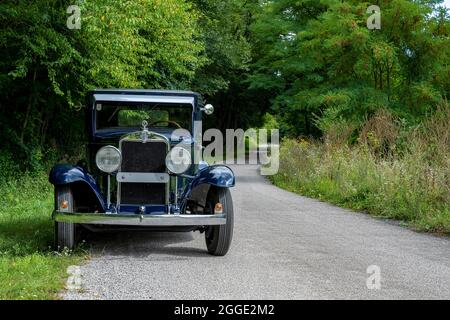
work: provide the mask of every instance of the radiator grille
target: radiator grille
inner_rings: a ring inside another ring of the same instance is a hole
[[[165,163],[165,159],[167,152],[167,146],[165,142],[161,141],[155,141],[143,143],[139,141],[123,141],[121,147],[122,157],[121,172],[166,172]]]
[[[167,144],[163,141],[151,141],[144,143],[137,141],[128,141],[124,140],[121,144],[122,159],[121,168],[121,172],[146,172],[159,173],[166,172],[165,159],[167,152]],[[152,204],[164,204],[166,201],[167,185],[164,183],[120,183],[120,202],[123,204],[139,205]]]

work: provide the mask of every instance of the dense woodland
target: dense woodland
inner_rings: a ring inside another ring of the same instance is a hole
[[[74,1],[40,0],[33,1],[5,0],[0,3],[0,127],[2,155],[11,154],[28,170],[38,165],[44,160],[79,154],[83,133],[84,96],[87,90],[100,87],[190,89],[199,92],[216,107],[216,115],[208,120],[208,125],[222,129],[240,127],[280,126],[282,135],[292,137],[321,137],[334,123],[341,122],[357,130],[362,122],[380,109],[387,109],[406,127],[415,126],[439,106],[448,107],[447,100],[450,88],[450,23],[448,10],[442,7],[439,0],[379,0],[371,2],[348,0],[137,0],[131,1],[119,0]],[[372,3],[381,7],[381,30],[368,30],[366,22],[371,13],[365,12]],[[81,28],[72,30],[65,25],[71,14],[66,12],[70,4],[77,4],[81,10]]]

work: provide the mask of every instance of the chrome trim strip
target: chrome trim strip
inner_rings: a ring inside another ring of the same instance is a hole
[[[116,176],[116,178],[118,182],[139,183],[168,183],[170,178],[169,174],[165,173],[157,173],[137,172],[118,172]]]
[[[226,224],[226,214],[208,215],[185,215],[187,214],[173,215],[166,214],[162,215],[133,215],[93,213],[73,213],[58,211],[54,211],[52,216],[55,221],[60,222],[66,222],[86,224],[116,225],[135,226],[195,226],[218,225],[222,225]]]

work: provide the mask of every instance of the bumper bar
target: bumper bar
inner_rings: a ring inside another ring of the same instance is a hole
[[[144,215],[131,215],[116,214],[94,213],[74,213],[59,211],[54,211],[52,216],[55,221],[60,222],[67,222],[85,224],[116,225],[131,226],[197,226],[218,225],[222,225],[226,224],[226,217],[224,214],[210,215],[188,215],[184,214]]]

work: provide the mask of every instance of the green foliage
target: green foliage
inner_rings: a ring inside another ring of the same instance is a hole
[[[271,130],[278,129],[279,128],[279,124],[278,124],[276,119],[273,115],[269,113],[265,113],[262,118],[263,124],[261,128],[268,129],[266,130]]]
[[[169,121],[169,115],[167,111],[159,110],[148,111],[144,110],[120,110],[118,113],[118,122],[119,126],[131,126],[140,127],[144,119],[150,124],[154,122],[161,121]]]
[[[46,151],[42,146],[47,142],[46,136],[50,131],[54,132],[63,127],[58,124],[73,116],[72,110],[66,108],[63,115],[61,105],[74,105],[82,89],[78,84],[79,70],[78,66],[82,63],[83,59],[80,53],[75,47],[75,40],[69,36],[69,31],[65,26],[65,10],[59,2],[35,1],[31,3],[23,1],[3,1],[0,5],[0,54],[2,58],[0,62],[0,87],[1,91],[0,100],[0,133],[4,142],[2,149],[7,149],[13,152],[19,162],[27,164],[32,167],[37,167]],[[71,135],[80,121],[66,122],[66,132]],[[58,119],[53,126],[53,119]],[[72,134],[76,138],[78,134]]]
[[[251,10],[249,4],[240,0],[193,0],[194,7],[200,12],[199,26],[201,31],[201,38],[205,46],[208,61],[204,67],[198,70],[194,85],[197,90],[208,96],[215,94],[220,90],[227,90],[233,75],[240,74],[247,69],[249,63],[251,58],[250,53],[250,45],[247,39],[246,35],[248,31],[249,23],[247,16]]]
[[[260,119],[261,108],[255,100],[255,93],[246,91],[248,86],[244,83],[252,57],[251,53],[250,30],[254,12],[259,10],[259,0],[192,0],[195,7],[201,13],[199,23],[201,34],[201,39],[205,44],[205,51],[208,61],[204,66],[197,71],[193,85],[193,89],[202,93],[206,101],[215,105],[215,112],[211,117],[206,117],[204,128],[213,127],[223,130],[234,127],[246,128]]]
[[[109,0],[84,2],[81,8],[83,15],[82,21],[83,25],[81,35],[84,40],[86,51],[84,57],[90,60],[88,67],[88,75],[92,80],[91,87],[122,87],[133,88],[146,87],[172,89],[187,88],[190,80],[193,76],[196,69],[206,61],[201,55],[204,49],[203,43],[197,39],[199,36],[197,26],[198,13],[187,2],[174,0],[165,1],[157,0],[121,1]]]
[[[61,288],[63,288],[67,275],[66,270],[68,266],[76,264],[81,258],[73,256],[59,256],[55,254],[50,254],[33,253],[19,257],[2,255],[0,258],[0,299],[5,300],[31,300],[58,299]]]
[[[0,299],[51,299],[56,298],[67,277],[66,270],[68,266],[78,263],[82,257],[81,253],[73,254],[58,254],[52,251],[53,239],[53,223],[49,216],[53,208],[53,187],[48,183],[46,171],[23,174],[18,175],[17,164],[11,158],[0,154],[0,216]]]
[[[360,122],[380,108],[386,108],[410,122],[419,120],[449,96],[450,34],[449,13],[435,7],[439,1],[427,1],[415,2],[403,0],[392,0],[380,2],[382,21],[381,30],[369,30],[366,25],[368,3],[350,0],[302,1],[281,0],[267,1],[252,27],[255,59],[249,79],[251,88],[257,88],[274,92],[270,104],[280,121],[283,133],[290,135],[317,135],[327,127],[326,123],[344,119]]]

